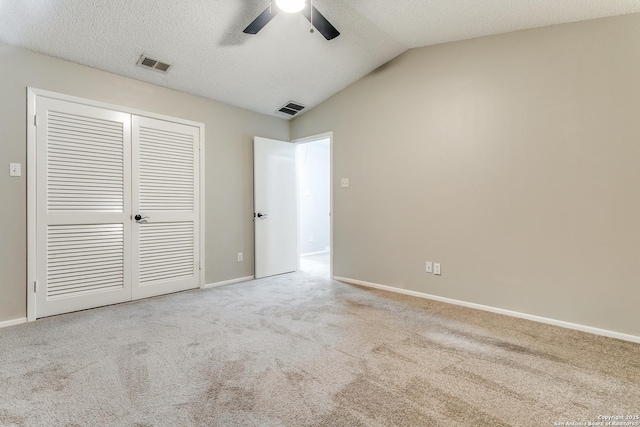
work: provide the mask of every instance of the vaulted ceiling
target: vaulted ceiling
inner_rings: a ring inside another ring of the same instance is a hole
[[[266,0],[0,0],[0,42],[49,55],[110,72],[208,98],[265,114],[278,115],[275,111],[290,99],[313,107],[381,65],[410,48],[562,23],[630,13],[640,12],[640,0],[313,0],[313,4],[342,34],[329,42],[317,32],[309,33],[310,23],[300,14],[280,13],[256,35],[245,34],[241,31],[271,3]],[[174,65],[166,75],[135,65],[142,54]]]

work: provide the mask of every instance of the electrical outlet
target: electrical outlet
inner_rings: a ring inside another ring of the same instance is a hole
[[[242,262],[243,260],[243,253],[239,253],[238,252],[237,257],[238,262]]]
[[[341,187],[344,188],[348,188],[350,184],[349,182],[349,178],[342,178],[341,181]]]
[[[437,275],[441,275],[441,267],[440,263],[434,263],[433,268],[434,266],[434,274]]]
[[[426,273],[433,273],[433,263],[429,261],[427,261],[426,264],[426,270],[425,268]]]
[[[21,164],[19,163],[10,163],[10,176],[15,177],[20,177],[21,175]]]

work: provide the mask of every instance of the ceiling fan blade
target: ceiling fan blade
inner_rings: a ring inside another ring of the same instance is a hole
[[[272,7],[270,6],[265,10],[250,24],[243,31],[244,33],[251,34],[256,34],[272,19],[278,14],[279,10],[277,7]]]
[[[305,7],[301,13],[310,21],[313,25],[327,40],[331,40],[340,35],[340,32],[319,12],[316,8],[312,6],[313,10],[313,22],[311,16],[311,7]]]

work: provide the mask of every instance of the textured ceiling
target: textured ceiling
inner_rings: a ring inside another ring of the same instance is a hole
[[[24,48],[85,65],[271,115],[287,101],[294,100],[313,107],[345,87],[409,48],[555,24],[630,13],[640,12],[640,0],[314,0],[313,4],[342,34],[337,38],[328,42],[317,32],[310,34],[308,21],[300,14],[279,14],[257,35],[246,35],[241,31],[270,4],[268,0],[0,0],[0,42]],[[168,74],[157,73],[135,65],[141,53],[174,65]]]

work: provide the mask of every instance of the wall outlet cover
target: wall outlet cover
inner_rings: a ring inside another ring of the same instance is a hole
[[[341,181],[341,187],[344,188],[348,188],[349,186],[349,178],[342,178]]]
[[[21,164],[19,163],[10,163],[10,176],[15,177],[19,177],[22,175],[21,172]]]
[[[427,260],[425,269],[426,273],[433,273],[433,263],[428,261]]]

